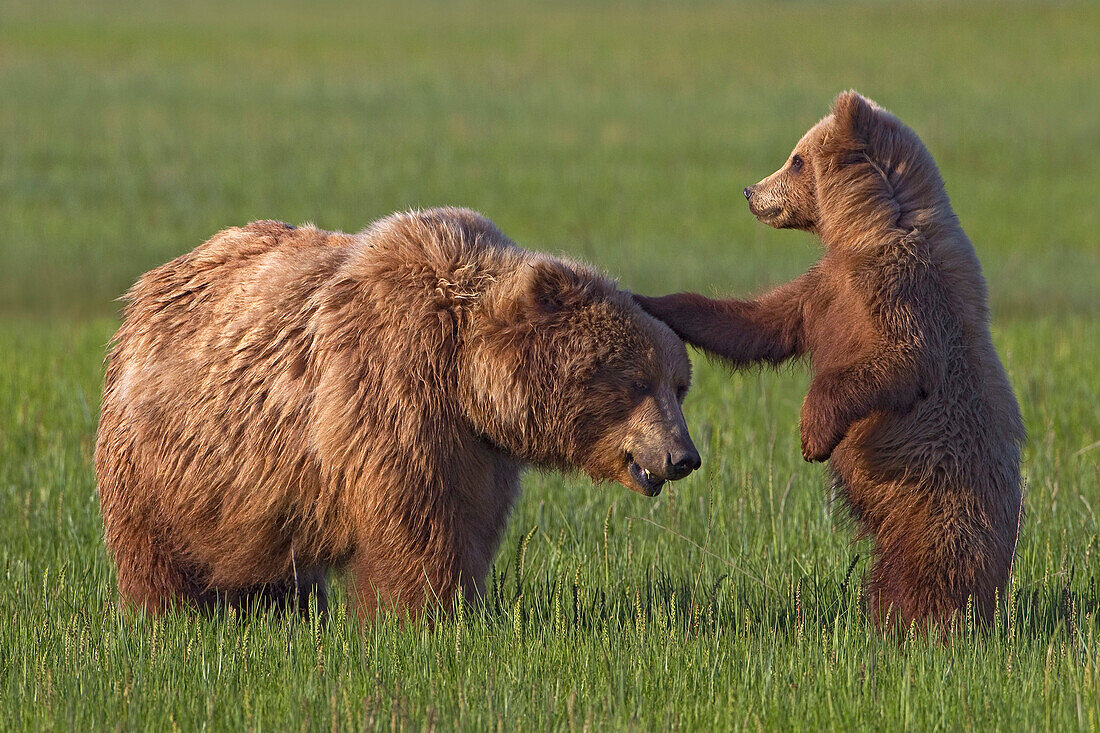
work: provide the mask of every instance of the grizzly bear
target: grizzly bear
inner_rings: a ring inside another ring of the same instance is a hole
[[[972,597],[976,612],[987,620],[1008,580],[1021,516],[1020,451],[1025,435],[1018,406],[989,334],[985,284],[975,251],[956,219],[935,163],[917,135],[887,111],[852,91],[837,96],[830,114],[808,131],[780,170],[744,191],[752,213],[764,224],[816,233],[825,247],[822,259],[801,277],[754,300],[714,300],[690,293],[637,299],[647,311],[669,324],[686,341],[737,366],[809,356],[813,377],[800,414],[802,454],[807,461],[828,461],[836,484],[864,535],[874,538],[874,559],[867,587],[868,608],[874,621],[935,622],[948,632],[953,619]]]
[[[249,604],[303,609],[312,594],[323,609],[328,569],[348,568],[359,616],[366,619],[385,609],[431,618],[459,594],[472,601],[479,599],[525,466],[581,470],[597,481],[616,481],[650,497],[700,465],[680,408],[691,376],[683,342],[607,279],[580,265],[522,250],[487,219],[468,209],[435,209],[389,216],[355,236],[267,221],[224,230],[193,251],[143,275],[128,293],[124,317],[108,359],[96,451],[96,468],[106,542],[113,555],[123,599],[154,613],[176,605]]]

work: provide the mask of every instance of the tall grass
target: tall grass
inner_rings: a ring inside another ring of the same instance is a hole
[[[1086,397],[1100,378],[1100,326],[1078,318],[1011,321],[995,333],[1022,399],[1032,438],[1027,451],[1027,506],[1012,589],[993,631],[961,637],[948,647],[925,637],[884,638],[869,627],[859,596],[869,548],[854,544],[839,508],[828,502],[824,476],[799,458],[795,425],[804,376],[794,371],[734,378],[703,360],[686,411],[706,460],[702,472],[655,500],[568,476],[530,474],[481,608],[458,607],[453,619],[433,629],[390,621],[362,628],[349,618],[339,577],[329,622],[226,612],[209,618],[178,612],[159,619],[130,616],[116,608],[113,571],[102,547],[90,460],[102,350],[112,323],[0,326],[0,456],[0,562],[4,575],[0,605],[10,622],[0,627],[0,706],[14,727],[237,728],[441,726],[485,728],[682,727],[686,729],[793,726],[927,729],[932,727],[1095,728],[1100,711],[1097,499],[1100,495],[1095,443],[1100,437],[1100,413]],[[1020,357],[1041,348],[1049,355],[1041,361]]]

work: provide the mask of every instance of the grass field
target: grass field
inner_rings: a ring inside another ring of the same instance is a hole
[[[1100,729],[1100,208],[1099,6],[1094,3],[637,4],[417,2],[349,9],[334,3],[77,3],[0,3],[0,530],[0,720],[5,729],[608,729]],[[868,557],[828,498],[823,471],[799,458],[796,427],[805,369],[732,376],[700,357],[686,412],[705,467],[655,500],[574,477],[530,474],[505,540],[487,603],[431,630],[384,623],[361,629],[349,618],[339,582],[329,624],[252,615],[129,617],[118,610],[111,565],[103,548],[91,461],[105,344],[116,325],[113,301],[139,273],[197,245],[220,227],[268,217],[354,231],[391,210],[453,202],[482,209],[522,245],[587,258],[638,291],[746,292],[792,277],[817,256],[809,236],[763,229],[747,213],[739,189],[771,172],[838,91],[853,85],[894,110],[922,135],[939,162],[955,206],[985,265],[994,311],[994,336],[1028,422],[1026,509],[1010,601],[997,629],[944,646],[927,638],[885,639],[868,627],[858,593]]]

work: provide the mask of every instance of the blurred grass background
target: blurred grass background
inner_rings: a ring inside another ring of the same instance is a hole
[[[1100,728],[1100,526],[1100,293],[1100,84],[1100,5],[1085,2],[629,3],[407,2],[400,3],[0,2],[0,517],[0,698],[0,719],[15,729],[466,728],[821,729]],[[828,498],[823,472],[799,459],[796,424],[807,377],[804,368],[733,376],[701,358],[685,409],[705,467],[655,501],[572,477],[530,474],[506,538],[484,614],[472,610],[432,631],[386,623],[362,630],[346,619],[338,582],[334,618],[327,626],[266,617],[127,619],[115,604],[113,571],[103,548],[91,461],[105,344],[115,327],[116,298],[142,272],[198,245],[220,228],[264,217],[353,231],[394,210],[450,203],[478,207],[523,246],[586,258],[638,291],[749,292],[797,275],[818,256],[810,236],[760,227],[747,212],[739,190],[774,170],[838,91],[851,86],[876,99],[916,129],[935,156],[989,278],[997,343],[1029,425],[1027,505],[1013,590],[999,629],[945,648],[932,639],[883,640],[863,619],[858,588],[868,557]]]
[[[800,271],[815,255],[810,240],[758,227],[747,213],[739,191],[777,168],[803,131],[827,112],[832,95],[851,86],[878,100],[919,131],[941,166],[954,204],[985,262],[998,312],[1096,312],[1100,111],[1096,44],[1100,10],[1095,3],[642,4],[421,2],[378,4],[294,3],[7,3],[0,17],[0,219],[6,226],[0,257],[0,310],[111,313],[111,303],[141,272],[195,246],[222,227],[264,217],[355,231],[392,210],[450,202],[482,209],[522,244],[587,257],[638,289],[746,290],[774,282]]]

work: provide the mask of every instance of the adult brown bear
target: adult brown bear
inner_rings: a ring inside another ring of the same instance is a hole
[[[981,616],[991,617],[998,591],[1004,591],[1012,561],[1021,513],[1020,452],[1025,435],[1017,403],[990,338],[985,285],[974,249],[956,219],[935,163],[915,133],[889,113],[853,91],[837,97],[831,113],[805,134],[781,170],[744,191],[753,214],[772,227],[802,229],[819,235],[825,247],[824,257],[803,276],[755,300],[713,300],[689,293],[637,300],[687,341],[739,366],[809,355],[814,375],[801,412],[802,455],[811,462],[828,460],[839,489],[865,533],[875,538],[875,559],[867,593],[873,618],[949,622],[972,596]]]
[[[328,568],[349,566],[360,616],[371,617],[382,605],[418,614],[463,593],[472,600],[479,598],[525,465],[582,470],[596,480],[616,481],[649,496],[700,465],[679,407],[689,385],[690,367],[682,342],[611,282],[585,267],[519,249],[482,215],[458,208],[393,215],[352,236],[264,221],[222,231],[196,250],[144,275],[133,288],[108,362],[95,463],[106,539],[118,567],[120,591],[127,600],[154,612],[178,602],[303,604],[313,592],[324,606],[324,580]]]

